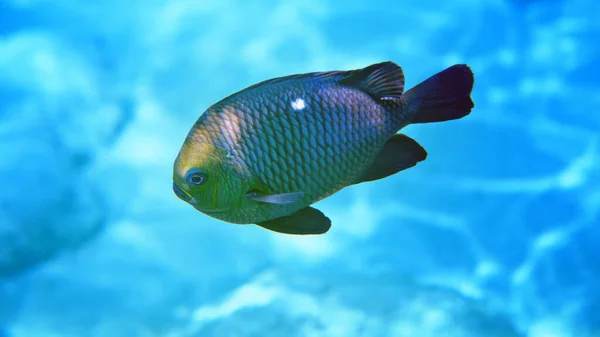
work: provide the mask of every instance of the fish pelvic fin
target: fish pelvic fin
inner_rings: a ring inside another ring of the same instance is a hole
[[[446,69],[432,76],[409,90],[403,95],[403,99],[410,108],[409,119],[410,123],[424,123],[437,122],[458,119],[470,114],[474,104],[470,96],[474,83],[474,76],[470,68],[464,64],[457,64]]]
[[[348,76],[339,81],[342,84],[360,88],[377,100],[396,99],[401,99],[404,89],[405,79],[402,68],[392,61],[385,62],[374,64],[364,68],[348,72]]]
[[[331,226],[331,220],[320,211],[311,207],[306,207],[290,215],[270,220],[256,224],[259,226],[272,231],[284,234],[297,235],[319,235],[328,232]]]

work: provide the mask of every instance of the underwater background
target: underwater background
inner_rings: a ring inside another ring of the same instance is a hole
[[[331,0],[241,1],[153,1],[0,0],[0,337],[100,337],[299,336],[600,337],[600,20],[600,2],[592,0],[335,1]],[[326,235],[301,237],[281,235],[255,226],[232,225],[207,217],[176,198],[172,191],[172,163],[191,125],[210,104],[253,83],[273,77],[305,72],[359,68],[390,59],[403,67],[408,88],[455,63],[469,63],[475,74],[474,111],[457,121],[409,126],[402,130],[429,151],[428,160],[385,180],[350,187],[315,205],[332,219],[333,227]]]

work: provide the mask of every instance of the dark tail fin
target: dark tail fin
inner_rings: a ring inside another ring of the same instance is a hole
[[[403,97],[410,107],[412,112],[410,118],[410,123],[421,123],[438,122],[462,118],[469,114],[474,105],[470,95],[473,87],[474,79],[472,71],[467,65],[461,64],[457,64],[438,73],[417,85],[405,93]]]

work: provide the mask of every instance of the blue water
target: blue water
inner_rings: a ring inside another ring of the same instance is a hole
[[[0,336],[131,337],[264,336],[384,336],[599,337],[600,333],[600,55],[600,2],[593,0],[401,1],[392,6],[385,1],[148,1],[0,0],[0,327]],[[408,88],[454,63],[468,63],[475,73],[474,112],[464,119],[445,123],[408,126],[403,131],[427,148],[429,159],[406,171],[384,180],[349,188],[315,205],[334,221],[328,234],[315,237],[282,236],[253,226],[228,225],[200,214],[176,198],[171,189],[171,165],[190,126],[207,106],[246,86],[271,77],[310,71],[358,68],[389,59],[403,66]]]

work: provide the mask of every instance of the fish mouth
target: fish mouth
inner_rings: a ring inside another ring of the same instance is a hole
[[[189,203],[192,199],[192,197],[190,196],[181,189],[174,183],[173,184],[173,190],[176,196],[182,200]]]
[[[211,213],[219,213],[227,211],[227,209],[223,208],[208,209],[202,208],[197,207],[196,202],[194,199],[175,184],[173,182],[173,190],[176,196],[182,200],[192,205],[198,210],[204,213],[210,214]]]

